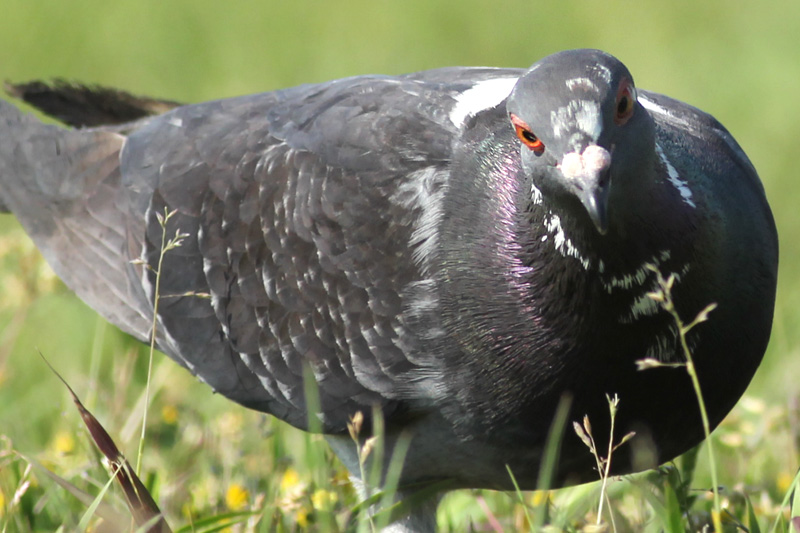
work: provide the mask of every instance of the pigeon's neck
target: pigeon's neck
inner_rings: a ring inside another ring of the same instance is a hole
[[[470,430],[490,433],[503,426],[506,438],[515,439],[547,435],[549,420],[532,411],[553,412],[558,395],[553,391],[575,390],[579,384],[592,383],[591,375],[598,374],[598,384],[614,359],[628,358],[622,367],[635,373],[634,355],[644,357],[652,342],[667,331],[668,319],[645,294],[653,288],[654,277],[647,264],[673,266],[671,262],[683,252],[653,248],[650,241],[636,233],[647,229],[633,228],[629,235],[599,235],[593,226],[570,218],[570,212],[547,206],[546,201],[533,201],[532,180],[522,177],[516,143],[506,139],[501,128],[496,133],[483,131],[476,142],[464,145],[464,156],[455,160],[442,225],[439,282],[444,327],[459,348],[446,356],[452,396],[463,411],[462,421]],[[509,418],[543,420],[543,426],[506,424]],[[524,428],[525,435],[513,435],[513,427]],[[648,327],[641,327],[640,320],[648,320]]]

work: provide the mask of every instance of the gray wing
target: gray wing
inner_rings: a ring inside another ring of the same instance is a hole
[[[301,428],[307,425],[306,394],[302,380],[306,371],[318,384],[321,419],[325,431],[343,431],[352,413],[378,404],[389,417],[409,404],[403,400],[421,400],[416,384],[436,372],[424,364],[425,346],[419,345],[404,316],[408,288],[422,281],[411,243],[423,207],[408,198],[411,189],[444,187],[455,126],[441,117],[451,96],[421,82],[382,78],[358,78],[187,107],[155,119],[129,137],[120,160],[124,187],[136,192],[134,213],[143,213],[147,228],[143,254],[151,269],[143,271],[143,284],[151,298],[162,233],[156,214],[176,210],[167,230],[170,236],[179,230],[188,235],[181,246],[165,255],[160,288],[159,327],[163,332],[162,348],[223,394],[253,408],[267,411]]]

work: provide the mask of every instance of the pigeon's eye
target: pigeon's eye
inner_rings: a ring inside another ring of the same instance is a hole
[[[617,125],[622,126],[628,121],[633,114],[635,107],[636,98],[635,89],[629,79],[625,78],[621,83],[617,94],[614,120]]]
[[[545,146],[543,142],[533,133],[528,125],[521,119],[512,113],[510,116],[511,121],[514,126],[516,134],[522,143],[531,150],[538,155],[540,155],[544,152]]]

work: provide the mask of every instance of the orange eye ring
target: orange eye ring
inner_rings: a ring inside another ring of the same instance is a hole
[[[633,114],[635,109],[636,97],[635,89],[628,78],[622,80],[619,87],[616,99],[614,121],[618,126],[622,126],[630,119]]]
[[[528,148],[538,155],[540,155],[544,152],[545,146],[543,142],[533,133],[528,125],[521,119],[512,113],[510,115],[510,119],[515,129],[516,134],[520,141]]]

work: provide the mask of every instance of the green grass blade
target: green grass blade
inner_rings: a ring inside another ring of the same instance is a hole
[[[561,444],[567,425],[569,413],[573,398],[568,394],[564,394],[560,399],[546,442],[537,482],[537,490],[546,492],[552,488],[558,465]],[[541,497],[534,509],[533,520],[529,514],[528,509],[518,491],[518,496],[522,501],[526,518],[534,531],[540,531],[547,519],[548,497]]]
[[[87,506],[95,505],[93,514],[96,514],[105,520],[111,523],[121,523],[127,520],[126,516],[120,513],[113,507],[107,503],[101,502],[95,504],[96,498],[90,494],[84,491],[47,468],[35,459],[18,452],[16,452],[18,456],[44,474],[71,494],[82,503]]]
[[[800,470],[798,470],[791,484],[787,490],[783,500],[780,506],[781,509],[785,508],[789,503],[790,499],[792,499],[800,483]],[[776,516],[771,529],[771,533],[778,531],[779,523],[783,516],[782,513],[779,512]]]
[[[749,496],[745,495],[745,499],[747,516],[747,526],[750,533],[761,533],[761,531],[756,514]]]
[[[258,515],[260,511],[237,511],[231,512],[223,513],[195,520],[190,524],[176,529],[174,533],[190,533],[200,531],[212,531],[210,528],[226,527],[246,521],[250,517]],[[213,529],[215,532],[217,529]]]
[[[111,486],[115,478],[113,474],[103,486],[98,494],[90,504],[81,518],[77,527],[77,531],[87,531],[89,527],[89,522],[95,514],[98,508],[102,502],[105,495]]]
[[[398,438],[392,452],[392,455],[384,484],[384,496],[381,500],[381,507],[388,506],[397,492],[398,487],[403,465],[409,448],[411,443],[411,435],[403,433]],[[390,517],[388,514],[378,518],[375,523],[379,531],[388,525],[390,521]]]
[[[671,533],[684,533],[685,530],[683,524],[682,510],[678,494],[668,482],[664,487],[664,497],[665,501],[664,508],[663,524],[666,532]]]

